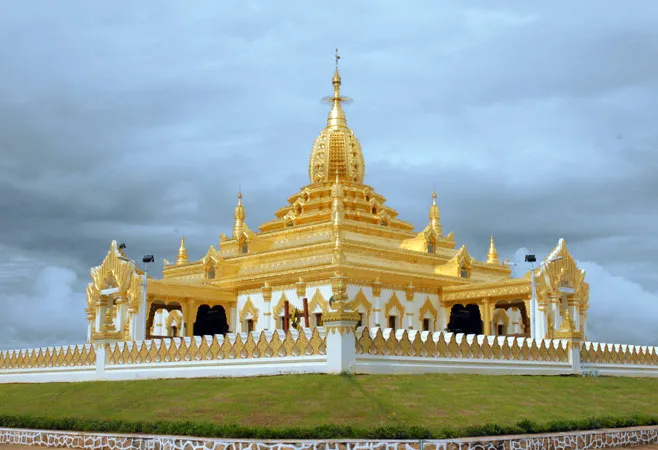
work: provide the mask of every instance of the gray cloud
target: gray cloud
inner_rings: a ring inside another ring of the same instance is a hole
[[[313,141],[323,125],[328,110],[318,99],[330,92],[333,47],[341,48],[344,92],[357,100],[347,111],[348,119],[362,143],[366,159],[366,180],[419,229],[426,223],[432,185],[436,184],[444,224],[475,256],[484,257],[490,232],[495,234],[500,253],[511,258],[521,246],[545,254],[564,236],[575,256],[591,269],[591,329],[598,339],[650,342],[658,338],[651,323],[632,326],[658,293],[656,222],[658,178],[658,134],[655,130],[658,91],[656,54],[658,7],[641,1],[574,4],[560,1],[540,5],[498,4],[422,3],[415,9],[373,2],[327,4],[304,8],[292,4],[251,2],[139,5],[117,2],[101,7],[71,0],[54,6],[17,3],[0,16],[0,212],[2,258],[0,266],[0,306],[6,312],[0,342],[25,345],[84,339],[83,291],[90,266],[100,263],[112,238],[127,242],[130,255],[151,253],[173,259],[181,232],[185,232],[191,256],[199,257],[230,228],[236,191],[241,184],[250,227],[269,220],[289,195],[308,182],[307,161]],[[607,326],[621,297],[628,306],[618,326]],[[28,314],[39,307],[54,318],[37,322]]]

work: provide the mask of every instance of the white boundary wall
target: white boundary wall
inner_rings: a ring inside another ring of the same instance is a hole
[[[104,380],[129,380],[175,378],[229,377],[348,372],[374,374],[464,373],[500,375],[557,375],[566,374],[638,377],[658,377],[658,348],[561,340],[549,340],[439,333],[374,328],[354,330],[352,322],[337,322],[326,328],[305,329],[301,332],[266,331],[190,338],[181,338],[9,351],[0,351],[0,383],[74,382]]]

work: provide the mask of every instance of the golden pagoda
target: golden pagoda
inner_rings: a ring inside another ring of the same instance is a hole
[[[92,280],[87,289],[88,341],[139,340],[150,338],[285,329],[293,326],[322,327],[324,315],[336,309],[335,300],[344,299],[348,308],[358,314],[360,326],[495,335],[585,338],[589,291],[584,272],[578,268],[562,239],[545,261],[521,278],[512,278],[508,264],[500,262],[492,234],[487,256],[482,262],[471,255],[464,244],[457,247],[453,231],[444,236],[435,191],[429,204],[428,222],[419,233],[412,224],[399,218],[397,212],[386,204],[386,198],[364,182],[365,162],[360,142],[348,124],[343,106],[349,99],[341,94],[342,83],[336,54],[336,68],[332,79],[333,95],[327,98],[331,105],[327,121],[312,146],[309,162],[309,183],[287,199],[287,205],[276,211],[274,219],[260,225],[256,232],[247,225],[248,216],[239,193],[234,213],[234,222],[231,237],[221,233],[217,249],[212,244],[203,258],[189,262],[184,237],[181,241],[176,264],[165,263],[162,279],[151,279],[113,243],[103,263],[91,269]]]

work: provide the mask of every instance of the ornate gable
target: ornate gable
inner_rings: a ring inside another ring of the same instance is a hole
[[[564,239],[560,239],[557,245],[554,249],[546,258],[541,268],[536,270],[535,280],[538,297],[543,301],[547,301],[549,296],[558,296],[565,295],[572,296],[577,298],[586,305],[588,303],[589,291],[589,286],[585,279],[585,271],[578,268],[575,260],[570,253]]]
[[[311,300],[308,305],[308,309],[311,314],[315,311],[319,305],[323,313],[328,312],[329,308],[327,300],[323,296],[318,287],[316,290]]]
[[[470,276],[472,264],[475,260],[471,257],[465,245],[463,245],[448,262],[435,268],[435,273],[439,274],[464,278],[469,278]]]
[[[139,306],[139,300],[143,294],[142,279],[143,281],[143,273],[119,248],[116,241],[112,241],[108,252],[101,265],[92,268],[90,271],[92,281],[87,286],[87,306],[86,311],[89,319],[93,319],[96,314],[96,303],[98,302],[103,290],[108,289],[115,289],[118,294],[127,299],[129,307],[132,312],[136,312]]]
[[[405,314],[405,309],[395,292],[394,292],[389,300],[385,306],[385,317],[389,317],[392,309],[395,308],[399,312],[401,320]]]

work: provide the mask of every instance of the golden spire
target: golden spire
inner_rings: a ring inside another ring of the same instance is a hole
[[[238,193],[238,202],[235,209],[234,214],[233,239],[236,239],[242,234],[244,222],[246,216],[244,208],[242,204],[242,195],[240,190]]]
[[[338,62],[340,58],[338,54],[338,49],[336,49],[336,66],[334,75],[332,79],[333,89],[334,93],[331,99],[332,103],[332,107],[329,114],[327,124],[328,127],[336,128],[341,127],[347,127],[346,117],[343,109],[341,103],[347,101],[348,99],[341,96],[340,89],[341,83],[341,79],[338,68]]]
[[[183,235],[181,238],[179,252],[178,250],[178,255],[176,263],[177,265],[186,264],[188,263],[188,258],[187,251],[185,247],[185,239]]]
[[[489,264],[499,264],[499,261],[497,251],[495,247],[493,233],[490,238],[490,245],[486,262]]]
[[[442,236],[442,228],[440,222],[440,211],[436,201],[437,195],[435,190],[432,195],[432,204],[430,208],[429,215],[430,225],[435,232],[438,238]]]
[[[336,68],[332,78],[333,96],[324,97],[323,100],[331,104],[326,126],[315,140],[309,163],[309,177],[312,183],[330,183],[335,171],[339,172],[340,179],[346,182],[363,183],[365,167],[361,146],[353,132],[348,126],[342,104],[352,102],[349,98],[342,95],[340,90],[341,84],[341,78],[338,67],[339,55],[336,49]]]

